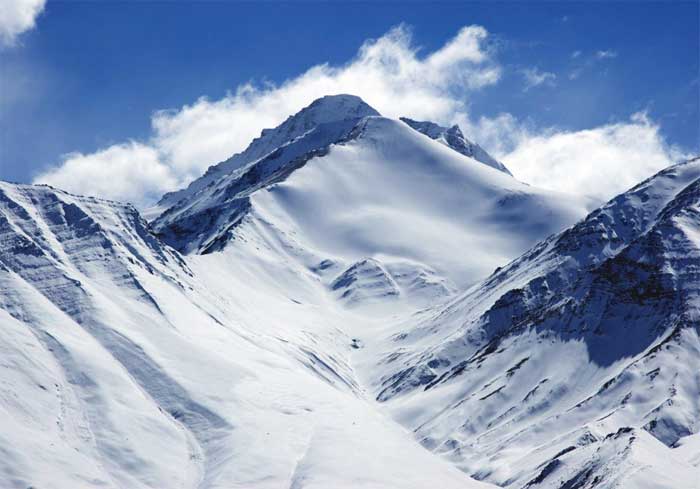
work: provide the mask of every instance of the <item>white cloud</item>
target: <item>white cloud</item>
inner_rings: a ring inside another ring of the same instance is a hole
[[[536,68],[526,68],[520,71],[523,76],[525,83],[524,91],[527,91],[532,88],[542,85],[554,86],[556,78],[556,74],[549,72],[543,72],[538,70],[540,69]]]
[[[142,205],[149,202],[152,195],[181,186],[200,175],[208,166],[225,159],[242,149],[266,127],[273,127],[317,98],[327,94],[350,93],[358,95],[383,114],[391,117],[406,116],[449,122],[455,114],[464,112],[468,92],[497,82],[500,76],[500,68],[493,58],[486,30],[479,26],[465,27],[441,48],[424,56],[419,56],[417,47],[413,46],[409,29],[400,25],[378,39],[365,42],[354,59],[344,66],[318,65],[278,86],[246,84],[220,100],[203,98],[178,110],[157,111],[152,118],[153,135],[148,142],[123,144],[88,155],[68,155],[61,164],[38,176],[34,181],[52,183],[77,193],[94,194],[129,200]],[[113,185],[116,174],[134,185]]]
[[[514,149],[516,145],[528,137],[537,133],[536,129],[527,121],[523,121],[508,113],[502,113],[492,117],[482,116],[474,121],[465,113],[456,114],[454,122],[459,125],[465,135],[471,140],[476,142],[496,158],[500,158]]]
[[[73,153],[66,155],[63,164],[44,173],[41,177],[41,182],[69,191],[100,196],[106,198],[136,202],[151,201],[178,183],[173,177],[169,168],[160,162],[157,151],[153,148],[136,142],[114,145],[106,149],[90,154]]]
[[[599,50],[601,51],[597,51],[596,56],[599,59],[609,59],[616,58],[618,54],[616,51],[612,50]]]
[[[570,80],[574,80],[580,77],[584,72],[589,70],[598,64],[607,60],[616,58],[619,54],[613,50],[600,50],[585,57],[585,59],[582,58],[582,52],[577,50],[571,54],[571,58],[576,63],[571,71],[569,72],[568,77]]]
[[[669,165],[686,157],[679,149],[668,145],[660,133],[658,125],[652,122],[645,113],[636,113],[628,121],[605,125],[593,129],[571,132],[550,130],[537,135],[511,121],[504,121],[499,125],[515,134],[515,140],[510,141],[514,148],[500,157],[517,178],[536,186],[564,192],[591,196],[602,202],[629,188]]]
[[[2,0],[0,3],[0,44],[13,45],[20,34],[34,27],[37,16],[43,11],[45,4],[45,0]]]
[[[177,110],[159,111],[152,116],[153,134],[149,141],[118,144],[90,154],[67,154],[61,163],[38,176],[35,181],[49,183],[76,193],[98,195],[131,202],[143,206],[154,202],[162,193],[179,188],[200,175],[210,165],[225,159],[242,149],[266,127],[273,127],[320,96],[337,93],[352,93],[360,96],[382,113],[390,117],[406,116],[446,123],[459,123],[467,135],[503,161],[519,179],[537,186],[567,192],[592,195],[603,201],[680,158],[680,152],[666,144],[657,126],[645,114],[637,114],[628,121],[575,132],[536,128],[532,122],[520,120],[508,113],[474,119],[468,113],[468,101],[472,91],[498,82],[501,71],[492,54],[487,31],[477,25],[465,28],[437,51],[420,57],[407,28],[399,26],[378,39],[365,42],[353,60],[342,66],[318,65],[278,86],[246,84],[220,100],[202,98]],[[554,74],[534,70],[529,75],[533,84],[554,83]]]

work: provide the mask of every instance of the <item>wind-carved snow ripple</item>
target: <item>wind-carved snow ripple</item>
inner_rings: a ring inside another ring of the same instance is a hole
[[[139,263],[151,273],[160,273],[149,260],[168,262],[170,266],[189,272],[179,257],[165,248],[147,232],[141,221],[135,222],[132,215],[120,216],[132,237],[153,255],[147,258],[132,246],[122,249],[97,222],[75,204],[62,201],[49,190],[42,192],[32,188],[27,195],[10,197],[6,192],[0,191],[0,267],[3,272],[17,274],[94,337],[126,370],[135,383],[173,420],[183,426],[194,436],[204,455],[204,475],[223,461],[218,459],[222,446],[228,443],[233,427],[210,409],[192,399],[188,392],[139,346],[101,321],[99,312],[93,307],[91,295],[79,278],[80,274],[91,275],[97,268],[123,290],[133,290],[148,304],[160,312],[158,305],[123,261],[133,264]],[[28,321],[36,337],[55,358],[73,387],[83,392],[82,399],[91,399],[99,405],[99,394],[93,382],[75,365],[70,353],[56,338],[35,326],[40,321]],[[18,320],[31,318],[33,313],[22,301],[10,294],[0,297],[0,305]],[[134,456],[112,457],[115,447],[101,442],[98,437],[96,444],[106,458],[129,462]],[[119,203],[111,212],[120,215]],[[110,204],[103,201],[93,201],[109,208]],[[31,211],[27,210],[34,202],[38,205]],[[57,253],[51,241],[59,245]],[[100,423],[107,422],[100,416]]]

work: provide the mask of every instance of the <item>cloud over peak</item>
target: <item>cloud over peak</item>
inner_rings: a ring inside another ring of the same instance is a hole
[[[240,151],[266,127],[273,127],[317,98],[328,94],[351,93],[359,96],[381,113],[390,117],[406,116],[448,122],[458,113],[465,110],[465,101],[469,92],[496,83],[500,77],[500,67],[493,58],[486,29],[479,26],[466,26],[439,49],[422,57],[413,42],[410,29],[400,24],[379,38],[366,41],[352,60],[341,66],[321,64],[312,67],[302,74],[279,85],[258,85],[250,83],[237,87],[235,91],[216,101],[204,97],[177,110],[156,111],[152,118],[152,136],[148,142],[119,144],[88,155],[78,153],[66,155],[64,161],[37,176],[36,182],[53,184],[77,193],[91,193],[144,205],[152,201],[152,196],[181,187],[198,176],[209,166],[223,160]],[[119,174],[126,181],[140,183],[131,186],[111,185]]]
[[[577,131],[554,128],[538,128],[532,122],[522,121],[507,112],[475,118],[468,111],[476,91],[499,82],[502,71],[487,30],[480,26],[466,26],[437,50],[423,55],[413,41],[410,29],[402,25],[392,29],[379,38],[366,41],[352,60],[342,65],[319,64],[280,84],[243,84],[218,101],[203,97],[178,109],[156,111],[151,118],[152,134],[147,141],[116,144],[90,154],[76,153],[65,155],[62,161],[36,177],[35,182],[51,184],[79,194],[91,194],[131,202],[143,208],[154,202],[164,193],[180,188],[199,176],[210,166],[242,150],[266,127],[273,127],[323,95],[347,93],[359,96],[385,116],[396,118],[401,116],[447,124],[459,123],[469,138],[476,141],[504,162],[518,179],[542,187],[606,200],[682,157],[682,152],[667,145],[657,125],[644,114],[635,114],[628,120]],[[532,68],[519,71],[524,78],[527,90],[540,85],[554,86],[556,74]],[[586,63],[612,56],[591,54]]]
[[[517,178],[537,186],[567,193],[587,195],[602,203],[617,194],[630,188],[645,178],[672,164],[688,157],[683,151],[666,143],[657,125],[643,112],[633,114],[628,120],[579,131],[570,131],[550,129],[538,135],[527,132],[517,135],[518,140],[513,150],[501,158]]]

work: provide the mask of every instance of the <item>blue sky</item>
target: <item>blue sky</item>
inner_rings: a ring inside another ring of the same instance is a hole
[[[663,144],[679,147],[681,153],[698,152],[699,130],[698,87],[698,2],[537,3],[371,3],[301,2],[271,3],[195,2],[62,2],[49,0],[34,26],[0,48],[0,178],[27,183],[76,152],[85,155],[131,141],[147,143],[154,138],[152,115],[161,108],[176,111],[204,96],[216,102],[251,80],[260,89],[279,85],[324,62],[335,68],[351,63],[365,41],[380,38],[397,25],[403,25],[418,59],[440,49],[465,26],[479,25],[489,32],[479,48],[489,57],[486,65],[498,70],[498,80],[462,91],[465,81],[441,85],[441,94],[464,104],[460,113],[439,113],[436,118],[472,121],[472,135],[493,146],[500,145],[485,123],[507,113],[529,137],[580,131],[628,121],[633,114],[644,113]],[[216,160],[199,162],[195,169],[170,181],[175,187]],[[500,156],[519,148],[503,147]],[[522,138],[512,145],[525,144]]]

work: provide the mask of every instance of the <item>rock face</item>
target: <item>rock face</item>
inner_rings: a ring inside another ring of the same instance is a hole
[[[403,325],[404,333],[387,338],[385,357],[390,369],[375,381],[377,396],[400,419],[411,412],[409,424],[426,446],[449,457],[473,476],[506,486],[565,487],[633,487],[651,481],[659,487],[687,487],[697,469],[687,466],[676,475],[668,473],[666,460],[683,461],[673,453],[679,441],[697,431],[700,409],[696,400],[700,398],[700,337],[700,159],[671,167],[607,203],[578,224],[546,240],[445,307],[426,312],[417,324]],[[657,462],[645,459],[651,453],[660,454]],[[519,464],[528,459],[529,468]]]
[[[459,126],[455,125],[449,128],[440,126],[430,121],[417,121],[407,118],[400,119],[414,129],[468,157],[473,159],[493,168],[512,176],[508,169],[477,144],[470,141],[463,135]]]
[[[9,421],[0,425],[0,487],[263,488],[600,488],[697,487],[700,453],[700,165],[699,159],[672,166],[587,215],[581,201],[521,184],[479,152],[454,128],[384,118],[355,96],[321,98],[273,130],[267,130],[242,153],[214,167],[186,189],[162,198],[163,213],[149,225],[131,205],[72,195],[50,187],[0,183],[0,410]]]

